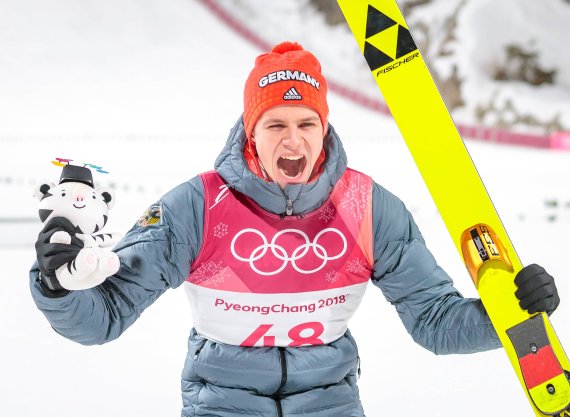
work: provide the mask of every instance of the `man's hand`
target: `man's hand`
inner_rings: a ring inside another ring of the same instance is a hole
[[[516,276],[514,281],[518,288],[515,293],[516,296],[519,300],[519,304],[521,308],[531,314],[539,312],[545,312],[549,315],[558,307],[560,300],[556,286],[554,282],[554,278],[550,275],[540,266],[535,264],[531,264],[523,268]]]
[[[69,292],[62,287],[57,279],[55,270],[63,265],[74,260],[79,252],[83,247],[83,242],[75,236],[76,228],[68,219],[61,217],[54,217],[48,221],[40,233],[35,244],[37,259],[40,271],[40,276],[44,292],[51,297],[61,297]],[[51,243],[50,241],[53,234],[64,231],[71,236],[71,240],[69,244],[63,243]]]

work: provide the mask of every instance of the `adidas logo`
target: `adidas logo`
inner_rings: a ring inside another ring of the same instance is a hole
[[[293,86],[284,94],[283,99],[286,100],[302,100],[302,97]]]

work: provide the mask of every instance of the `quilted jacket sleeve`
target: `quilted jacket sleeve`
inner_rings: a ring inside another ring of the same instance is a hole
[[[497,348],[501,346],[497,335],[483,306],[479,299],[466,299],[454,288],[452,280],[438,264],[426,246],[420,232],[411,215],[400,200],[385,189],[375,183],[373,192],[374,262],[373,283],[380,288],[386,298],[396,309],[406,329],[417,343],[436,354],[470,353]]]
[[[143,226],[136,224],[113,249],[118,254],[121,261],[120,271],[95,288],[81,291],[73,291],[60,298],[48,298],[43,292],[39,282],[37,263],[33,266],[30,275],[31,290],[34,301],[56,331],[65,337],[79,343],[89,345],[106,343],[119,337],[140,315],[149,306],[168,289],[180,286],[188,276],[191,263],[197,254],[201,243],[203,222],[203,189],[201,179],[197,177],[175,188],[152,207],[161,208],[160,222]]]

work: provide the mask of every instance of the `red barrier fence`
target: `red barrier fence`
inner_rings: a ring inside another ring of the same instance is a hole
[[[553,148],[570,150],[570,132],[557,132],[551,135],[543,135],[519,133],[502,129],[488,127],[457,124],[458,130],[463,137],[481,141],[544,148]],[[251,44],[266,52],[274,46],[260,37],[222,7],[214,0],[199,0],[216,16],[230,28]],[[372,98],[333,80],[327,78],[329,90],[366,108],[385,114],[390,115],[390,111],[385,103],[380,100]]]

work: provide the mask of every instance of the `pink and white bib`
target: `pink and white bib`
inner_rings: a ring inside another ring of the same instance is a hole
[[[330,197],[320,208],[301,217],[291,216],[282,217],[264,210],[243,194],[230,190],[216,172],[202,174],[205,193],[205,206],[203,243],[199,254],[193,263],[186,284],[196,331],[207,338],[228,344],[244,346],[294,346],[326,344],[338,339],[346,332],[349,320],[359,305],[371,275],[373,262],[372,243],[372,179],[349,168],[335,187]]]

